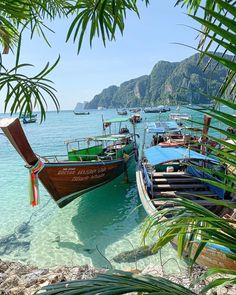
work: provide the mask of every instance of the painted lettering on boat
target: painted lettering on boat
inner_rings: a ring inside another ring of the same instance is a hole
[[[97,174],[90,176],[74,176],[71,181],[76,182],[90,180],[102,178],[105,176],[105,173],[100,173],[102,174]]]
[[[71,175],[75,174],[76,170],[76,168],[64,168],[60,170],[59,170],[57,174],[58,175]]]
[[[57,174],[58,175],[77,175],[85,178],[82,180],[86,180],[89,179],[85,177],[89,177],[91,179],[92,176],[94,176],[94,178],[99,178],[104,176],[105,172],[112,170],[113,170],[114,167],[112,166],[110,167],[101,167],[94,169],[87,169],[69,168],[64,168],[58,171]],[[100,175],[101,173],[101,177]]]
[[[110,170],[105,167],[100,167],[102,168],[90,169],[82,169],[77,172],[77,175],[89,175],[93,174],[102,173],[108,170]]]

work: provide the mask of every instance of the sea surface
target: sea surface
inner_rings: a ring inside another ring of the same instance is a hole
[[[44,188],[40,184],[40,205],[32,208],[29,202],[28,191],[28,173],[23,161],[5,137],[0,134],[0,169],[1,173],[0,184],[0,258],[4,260],[19,261],[42,267],[52,267],[64,265],[71,266],[87,264],[96,267],[103,267],[123,269],[127,270],[136,268],[141,269],[150,264],[160,265],[168,261],[164,266],[169,270],[177,270],[185,266],[184,262],[178,260],[175,250],[170,246],[165,247],[160,253],[142,258],[137,256],[135,251],[129,255],[121,255],[126,251],[131,251],[142,246],[141,242],[143,225],[145,221],[146,214],[140,203],[135,182],[135,164],[129,172],[129,183],[125,182],[122,175],[110,183],[91,192],[74,201],[62,209],[58,208]],[[102,117],[106,119],[117,117],[116,110],[91,110],[90,115],[80,116],[74,115],[72,111],[48,112],[46,120],[42,123],[27,124],[23,125],[24,130],[35,153],[42,155],[65,155],[67,151],[64,141],[70,139],[80,138],[85,136],[102,134]],[[149,114],[141,113],[144,122],[137,124],[136,133],[140,134],[139,143],[142,147],[144,123],[150,121],[167,120],[169,112],[162,114]],[[195,120],[202,120],[202,115],[192,111],[181,109],[181,112],[190,112]],[[8,117],[5,113],[0,117]],[[176,107],[171,110],[176,113]]]

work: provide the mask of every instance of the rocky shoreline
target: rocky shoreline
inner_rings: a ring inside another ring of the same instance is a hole
[[[74,267],[58,267],[52,270],[46,269],[41,269],[28,265],[24,265],[18,262],[8,262],[0,260],[0,295],[32,295],[39,291],[42,287],[59,282],[65,281],[89,279],[95,277],[97,273],[106,272],[106,269],[100,269],[98,270],[87,265]],[[188,288],[192,281],[201,275],[206,270],[196,265],[190,278],[187,271],[176,274],[169,274],[163,273],[163,270],[153,265],[150,265],[141,271],[137,270],[132,270],[137,273],[146,274],[157,276],[162,276]],[[221,287],[216,290],[208,292],[207,294],[222,295],[230,295],[236,294],[236,289],[234,284],[226,287]],[[208,282],[204,281],[196,285],[191,289],[198,294],[202,288]]]

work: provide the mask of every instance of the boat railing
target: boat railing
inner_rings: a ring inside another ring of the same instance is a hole
[[[110,155],[109,154],[105,155],[100,155],[102,156],[96,155],[78,155],[78,160],[83,162],[86,161],[93,161],[91,160],[99,161],[110,160],[114,159],[115,153],[114,153]]]
[[[68,156],[66,155],[51,155],[47,156],[48,155],[44,156],[39,156],[43,161],[47,163],[48,162],[57,162],[64,161],[68,159]]]
[[[40,156],[41,159],[46,163],[50,162],[51,163],[55,162],[55,163],[63,161],[73,162],[73,161],[77,162],[78,161],[84,162],[87,161],[91,162],[92,160],[99,161],[110,160],[114,159],[114,156],[116,159],[116,153],[109,153],[111,154],[101,155],[103,156],[95,155],[77,155],[78,159],[79,160],[68,160],[68,156],[66,155],[56,155],[44,156]]]

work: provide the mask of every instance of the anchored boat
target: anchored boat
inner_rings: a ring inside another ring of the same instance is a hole
[[[198,137],[190,133],[183,132],[183,129],[174,121],[169,121],[163,122],[160,121],[156,122],[151,122],[147,123],[145,130],[145,134],[144,145],[148,134],[152,134],[152,138],[151,145],[158,145],[164,147],[188,146],[189,146],[193,149],[199,149]]]
[[[20,123],[19,119],[13,118],[8,119],[2,119],[0,122],[0,127],[8,138],[11,143],[26,163],[31,172],[32,206],[37,204],[38,194],[36,184],[35,186],[37,176],[59,207],[63,207],[76,198],[109,182],[123,173],[127,173],[128,166],[137,156],[137,145],[134,133],[112,134],[111,133],[104,135],[85,138],[66,142],[67,148],[67,155],[63,156],[51,155],[53,156],[40,157],[34,153],[25,135]],[[112,122],[121,124],[126,118],[104,121],[104,128],[111,127]],[[128,122],[129,118],[125,120]]]
[[[222,182],[216,175],[207,173],[202,171],[200,167],[206,167],[211,168],[215,167],[218,163],[215,159],[184,147],[168,147],[164,148],[160,146],[153,146],[143,150],[143,155],[138,165],[136,173],[136,178],[139,196],[144,208],[149,216],[154,218],[160,208],[170,208],[175,206],[174,199],[180,197],[189,199],[207,208],[216,214],[223,217],[228,215],[229,211],[222,206],[213,202],[209,198],[213,199],[224,200],[225,196],[224,190],[213,185],[204,182],[199,179],[207,179],[219,182]],[[229,249],[215,244],[208,243],[199,256],[196,262],[207,267],[217,267],[236,270],[236,261],[229,258],[229,254],[236,257],[236,254]],[[199,241],[194,241],[192,244],[191,256],[194,257],[199,245]],[[226,202],[235,204],[235,202],[229,195]],[[206,199],[201,198],[201,196],[209,197]],[[159,198],[167,198],[164,201]],[[174,238],[173,242],[175,245],[176,241]]]
[[[161,105],[157,107],[145,107],[144,110],[145,113],[161,113],[165,112],[170,111],[170,107],[165,106]]]
[[[117,114],[120,115],[127,115],[128,113],[126,109],[121,109],[123,110],[117,110]]]
[[[130,121],[133,123],[140,123],[142,120],[142,118],[140,114],[139,113],[135,113],[131,116]]]

